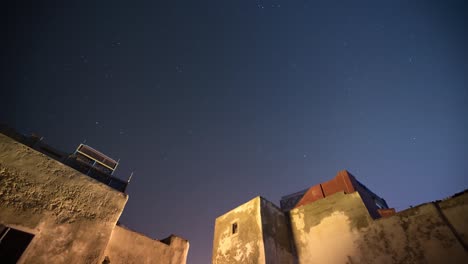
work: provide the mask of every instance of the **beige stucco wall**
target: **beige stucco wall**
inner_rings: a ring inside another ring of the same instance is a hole
[[[176,264],[185,264],[189,248],[189,243],[187,240],[174,236],[171,237],[169,246],[168,245],[157,240],[154,240],[143,235],[119,226],[115,226],[114,230],[104,255],[111,264],[148,264],[153,263]]]
[[[24,253],[19,263],[101,263],[106,245],[113,229],[127,201],[127,196],[76,171],[52,159],[5,136],[0,133],[0,223],[15,228],[35,234],[29,246]]]
[[[359,238],[360,229],[367,228],[371,219],[367,210],[358,193],[355,192],[351,194],[337,193],[312,203],[297,208],[290,211],[291,226],[298,258],[300,263],[348,263],[349,260],[348,255],[354,256],[359,253],[356,247],[356,242]]]
[[[263,238],[262,233],[262,224],[260,208],[261,201],[261,197],[257,197],[217,218],[215,224],[212,259],[212,264],[231,264],[235,263],[244,264],[260,264],[265,263],[265,255]],[[232,223],[238,223],[238,234],[232,234]]]
[[[213,245],[213,257],[212,261],[217,264],[226,263],[285,264],[294,263],[295,259],[292,250],[290,235],[286,217],[280,209],[270,202],[261,197],[257,197],[253,199],[216,219]],[[238,234],[232,234],[232,223],[238,223]]]
[[[338,193],[316,202],[291,210],[291,222],[299,263],[328,263],[332,264],[339,263],[467,263],[468,259],[467,253],[441,215],[435,204],[431,203],[426,204],[400,212],[393,216],[377,220],[371,219],[358,193],[356,192],[351,194]],[[467,192],[458,198],[456,202],[448,200],[439,204],[446,213],[461,234],[466,234],[466,218],[468,214],[466,206]]]
[[[428,203],[400,212],[394,216],[378,220],[372,223],[369,228],[363,231],[360,238],[356,244],[361,254],[360,257],[352,258],[362,263],[396,263],[467,263],[468,256],[448,226],[441,217],[436,207],[433,203]],[[467,211],[458,211],[462,215],[468,213]]]

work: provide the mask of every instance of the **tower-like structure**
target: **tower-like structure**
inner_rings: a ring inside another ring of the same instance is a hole
[[[279,208],[262,197],[258,196],[244,204],[217,218],[215,224],[213,251],[213,263],[274,263],[283,264],[294,263],[294,255],[292,249],[286,217]]]

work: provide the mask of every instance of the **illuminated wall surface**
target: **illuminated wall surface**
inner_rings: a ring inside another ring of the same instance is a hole
[[[464,192],[444,200],[424,204],[396,213],[392,209],[378,208],[386,205],[385,201],[378,197],[357,181],[353,184],[340,184],[355,180],[353,176],[341,178],[346,171],[342,171],[331,181],[310,188],[307,192],[301,192],[302,199],[287,197],[297,202],[297,206],[285,212],[261,197],[257,197],[216,219],[212,260],[213,264],[234,263],[299,263],[304,264],[325,263],[468,263],[468,192]],[[369,201],[375,201],[375,207]]]
[[[468,192],[461,193],[444,200],[421,205],[396,213],[386,208],[386,201],[374,194],[344,170],[330,181],[314,186],[300,193],[300,197],[289,197],[295,204],[285,203],[289,209],[283,210],[261,197],[257,197],[216,219],[212,255],[213,263],[431,263],[468,263],[467,245],[468,241]],[[128,198],[126,194],[87,176],[0,133],[0,258],[2,263],[185,263],[189,247],[188,241],[173,235],[163,240],[154,240],[116,224],[124,208]]]
[[[164,240],[154,240],[140,234],[116,225],[128,199],[126,194],[85,175],[0,133],[0,263],[159,263],[185,263],[189,246],[188,241],[178,237],[172,236]]]

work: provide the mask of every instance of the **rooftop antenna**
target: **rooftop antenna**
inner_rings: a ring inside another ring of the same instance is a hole
[[[134,172],[132,171],[130,176],[129,177],[127,181],[127,183],[131,183],[130,182],[133,176]]]

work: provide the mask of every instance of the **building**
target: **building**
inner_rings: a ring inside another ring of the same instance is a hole
[[[47,145],[37,136],[26,137],[2,125],[0,129],[0,263],[14,263],[167,263],[176,264],[186,262],[190,242],[180,237],[172,235],[165,239],[156,240],[128,229],[118,224],[118,220],[124,209],[128,196],[125,192],[128,182],[120,179],[112,175],[119,163],[87,145],[80,145],[74,153],[66,154]]]
[[[302,264],[325,263],[329,264],[376,263],[468,263],[468,191],[463,192],[443,200],[424,204],[396,213],[394,209],[388,207],[386,201],[372,192],[347,171],[341,171],[331,180],[311,187],[305,190],[282,197],[280,202],[281,208],[261,197],[257,197],[217,218],[215,224],[212,258],[212,264],[237,263]]]

